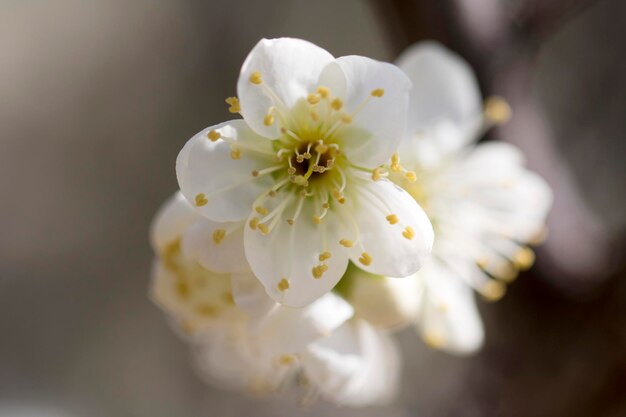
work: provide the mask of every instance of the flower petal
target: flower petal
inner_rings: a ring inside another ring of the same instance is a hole
[[[344,213],[344,217],[352,216],[359,229],[358,243],[350,250],[350,259],[361,268],[373,274],[397,277],[406,277],[416,272],[429,255],[433,245],[434,233],[429,219],[413,197],[401,188],[386,179],[377,181],[360,179],[358,185],[351,187],[353,197],[345,197],[352,201],[353,207],[349,214]],[[364,259],[364,253],[368,254],[370,259]],[[395,217],[393,222],[389,220],[390,215]]]
[[[294,308],[281,306],[273,310],[258,323],[254,327],[253,333],[257,339],[263,343],[263,349],[269,357],[274,357],[287,354],[295,354],[303,352],[309,344],[317,340],[328,336],[336,329],[353,316],[354,312],[350,304],[334,293],[327,293],[306,307],[302,308]]]
[[[389,402],[395,395],[399,386],[400,358],[394,342],[385,332],[377,331],[363,320],[352,320],[335,331],[332,336],[311,346],[306,354],[302,355],[302,365],[306,376],[325,398],[339,405],[356,406],[381,405]]]
[[[175,192],[161,207],[155,216],[150,229],[150,240],[153,248],[157,253],[165,250],[166,246],[179,239],[188,226],[199,219],[199,216],[191,205],[180,192]]]
[[[331,290],[343,275],[348,263],[348,252],[339,244],[338,232],[340,225],[335,215],[331,211],[318,226],[311,219],[315,213],[311,204],[305,203],[299,216],[292,226],[283,218],[279,219],[267,236],[247,226],[244,232],[244,242],[246,257],[252,270],[265,287],[268,294],[279,303],[292,307],[303,307]],[[313,269],[324,263],[327,268],[315,277]],[[279,205],[283,196],[280,194],[272,199],[275,204]],[[330,258],[320,262],[320,256],[326,252],[330,253]],[[292,214],[295,210],[295,203],[284,211]]]
[[[197,134],[187,142],[179,154],[176,163],[176,169],[179,185],[184,196],[195,205],[198,211],[211,220],[222,222],[243,220],[249,215],[252,203],[258,195],[270,187],[271,182],[269,176],[252,177],[252,171],[264,169],[272,164],[271,144],[257,135],[241,120],[232,120],[206,129]],[[238,159],[231,158],[232,145],[222,139],[210,140],[207,136],[212,130],[236,144],[240,144]],[[249,150],[250,146],[256,150]]]
[[[474,352],[482,346],[484,339],[484,331],[482,321],[479,314],[472,289],[448,268],[433,258],[417,275],[424,280],[425,288],[422,315],[418,323],[418,327],[425,341],[433,347],[455,354],[466,354]]]
[[[263,286],[252,272],[246,271],[247,272],[236,273],[231,275],[231,283],[234,300],[236,305],[247,313],[252,317],[259,317],[265,315],[278,306],[276,302],[268,296]]]
[[[410,93],[409,112],[407,128],[408,132],[412,134],[419,131],[429,131],[439,123],[443,121],[451,121],[457,126],[459,135],[466,141],[473,140],[482,119],[482,99],[476,78],[470,66],[459,56],[436,42],[421,42],[407,49],[396,61],[398,66],[406,73],[413,83],[413,88]]]
[[[285,113],[300,99],[305,99],[309,93],[314,92],[323,68],[329,63],[334,61],[333,56],[323,49],[307,41],[289,38],[262,39],[251,51],[243,64],[238,82],[237,89],[241,105],[241,114],[252,129],[262,136],[274,139],[280,135],[279,124],[275,123],[269,126],[264,125],[264,119],[270,107],[275,106],[280,112]],[[250,77],[258,71],[262,81],[259,85],[251,82]]]
[[[337,59],[335,63],[329,64],[320,78],[320,84],[328,84],[333,94],[338,95],[344,102],[345,111],[352,116],[352,122],[350,126],[337,133],[344,143],[346,154],[352,163],[365,167],[373,168],[386,162],[395,151],[402,138],[406,122],[409,91],[412,83],[399,68],[391,64],[377,61],[362,56],[345,56]],[[382,93],[380,97],[372,95],[375,89]],[[343,79],[337,73],[344,73]]]
[[[243,272],[249,270],[249,266],[245,257],[243,243],[243,222],[235,223],[230,222],[224,223],[218,223],[205,218],[201,218],[189,227],[183,235],[182,244],[182,249],[185,256],[198,262],[205,268],[211,271],[221,273],[228,273]]]

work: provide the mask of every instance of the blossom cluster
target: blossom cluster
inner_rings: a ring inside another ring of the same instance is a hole
[[[359,56],[334,57],[323,49],[301,39],[261,39],[244,61],[237,85],[238,96],[226,99],[230,112],[243,116],[206,128],[187,141],[175,163],[180,190],[165,203],[154,220],[151,239],[156,255],[150,294],[191,347],[200,373],[217,386],[262,394],[300,386],[305,402],[319,396],[340,405],[359,406],[388,403],[397,391],[401,360],[391,333],[412,325],[429,346],[458,354],[474,352],[483,343],[484,331],[474,297],[475,291],[489,301],[499,299],[520,270],[531,267],[535,253],[528,247],[545,236],[544,220],[552,200],[550,189],[540,177],[524,168],[523,155],[512,145],[493,142],[475,144],[486,129],[509,118],[510,110],[504,100],[493,97],[483,102],[472,71],[462,59],[435,43],[417,44],[405,52],[394,65]]]

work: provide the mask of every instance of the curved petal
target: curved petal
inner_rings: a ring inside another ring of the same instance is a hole
[[[211,271],[221,273],[231,273],[248,271],[249,267],[244,253],[243,238],[243,222],[234,223],[230,222],[224,223],[218,223],[202,217],[189,227],[183,235],[182,244],[182,249],[185,256],[198,262],[205,268]]]
[[[254,133],[243,120],[232,120],[203,130],[188,141],[178,155],[176,163],[176,171],[179,185],[183,194],[196,208],[199,212],[208,218],[217,222],[238,221],[245,219],[250,213],[252,204],[256,197],[271,186],[271,179],[267,176],[253,177],[251,173],[272,165],[271,144]],[[236,144],[232,145],[222,139],[212,141],[206,135],[213,130]],[[241,142],[239,159],[231,158],[231,147]]]
[[[350,214],[343,215],[353,217],[354,222],[359,229],[359,236],[357,242],[350,251],[350,259],[361,268],[373,274],[397,277],[404,277],[415,274],[429,255],[433,245],[434,233],[429,219],[413,197],[400,187],[385,179],[377,181],[369,180],[360,180],[359,184],[350,188],[355,191],[352,198],[354,206]],[[389,216],[395,216],[395,222],[388,220]],[[364,252],[371,258],[363,260]]]
[[[362,320],[352,320],[335,331],[332,336],[311,346],[306,354],[302,355],[302,365],[306,376],[316,387],[325,398],[339,405],[356,406],[381,405],[391,401],[398,390],[400,369],[400,356],[393,340],[385,333],[376,330]]]
[[[289,38],[278,39],[262,39],[251,51],[243,64],[237,85],[237,89],[241,105],[241,114],[252,129],[262,136],[274,139],[280,135],[278,122],[268,127],[264,123],[264,119],[272,105],[285,114],[300,99],[305,99],[309,93],[314,92],[323,68],[329,63],[334,61],[333,56],[323,49],[307,41]],[[250,77],[255,72],[259,73],[262,80],[260,84],[255,84],[250,81]]]
[[[347,298],[354,308],[356,316],[367,321],[376,328],[383,329],[398,329],[416,322],[421,306],[421,284],[416,275],[400,279],[370,274],[351,264],[343,279],[349,279]]]
[[[484,339],[484,328],[477,308],[472,289],[451,271],[434,259],[417,274],[424,280],[425,287],[422,316],[418,322],[418,327],[424,339],[430,346],[456,354],[466,354],[474,352],[482,346]]]
[[[402,138],[406,121],[411,82],[399,68],[391,64],[377,61],[362,56],[345,56],[337,59],[335,63],[329,64],[320,78],[320,84],[331,84],[333,93],[345,101],[344,106],[346,112],[352,116],[352,124],[337,133],[346,149],[346,154],[352,163],[365,167],[373,168],[386,162],[395,151]],[[383,92],[382,96],[373,96],[374,89]],[[344,74],[342,83],[342,77],[338,76],[339,71]]]
[[[443,121],[452,121],[458,129],[459,139],[463,139],[459,146],[474,139],[482,119],[482,99],[476,78],[470,66],[459,56],[436,42],[421,42],[407,49],[396,61],[397,65],[406,73],[413,83],[413,88],[410,93],[409,110],[407,129],[410,134],[420,131],[429,131],[439,123]]]
[[[292,307],[303,307],[331,290],[339,280],[347,268],[348,256],[346,249],[339,245],[338,231],[341,227],[335,215],[330,210],[319,226],[310,220],[315,213],[311,204],[305,202],[298,218],[292,226],[283,218],[278,219],[271,231],[266,235],[247,226],[244,232],[244,243],[246,257],[253,272],[263,284],[268,294],[279,303]],[[280,194],[272,199],[274,205],[280,205],[283,196]],[[316,276],[314,269],[323,264],[327,267]],[[294,202],[284,213],[292,213],[297,210]],[[332,256],[320,262],[320,256],[327,252]]]
[[[319,339],[327,337],[335,330],[353,316],[354,312],[350,304],[338,295],[331,293],[327,293],[306,307],[302,308],[294,308],[281,306],[273,310],[258,323],[254,326],[253,334],[263,345],[263,349],[268,357],[277,357],[281,355],[297,354],[303,352],[309,344]]]
[[[150,239],[153,249],[158,252],[165,250],[166,246],[170,244],[181,237],[184,231],[194,222],[198,220],[199,216],[191,205],[180,192],[176,192],[159,209],[152,222],[150,229]]]
[[[267,314],[279,305],[268,296],[264,288],[257,278],[250,271],[231,274],[231,283],[234,301],[237,306],[253,317],[259,317]]]

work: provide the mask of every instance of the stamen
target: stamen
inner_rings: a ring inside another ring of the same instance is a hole
[[[269,213],[268,209],[262,206],[257,206],[256,208],[255,206],[255,211],[259,214],[265,216]]]
[[[223,239],[225,238],[226,234],[226,230],[222,229],[216,229],[213,233],[213,240],[215,244],[220,244]]]
[[[255,217],[249,221],[249,226],[252,230],[256,230],[259,223],[259,218]]]
[[[512,111],[510,107],[504,98],[497,96],[493,96],[486,99],[484,106],[484,113],[487,120],[493,124],[501,124],[506,122],[510,119]]]
[[[327,87],[321,86],[319,87],[318,87],[316,91],[322,98],[328,98],[330,94],[330,90]]]
[[[264,124],[265,126],[269,126],[273,125],[273,124],[275,120],[274,116],[271,114],[267,114],[264,118]]]
[[[328,270],[328,266],[324,264],[320,264],[312,268],[312,274],[315,279],[319,279],[322,278],[323,274]]]
[[[415,235],[415,233],[412,227],[408,226],[407,226],[402,233],[403,237],[404,237],[409,240],[412,240]]]
[[[262,83],[262,79],[261,74],[259,71],[255,71],[250,75],[249,79],[252,84],[254,84],[258,85]]]
[[[485,286],[480,290],[481,294],[488,301],[496,301],[502,298],[506,291],[506,286],[502,283],[494,280],[490,280],[492,281],[487,282]]]
[[[265,175],[274,172],[283,168],[284,167],[281,163],[281,165],[277,165],[266,168],[259,171],[254,169],[251,173],[253,177],[257,177]]]
[[[331,253],[327,251],[325,251],[320,254],[318,258],[320,262],[323,262],[331,258]]]
[[[212,130],[207,133],[208,140],[209,139],[213,142],[217,141],[221,136],[221,135],[218,131],[214,130]]]
[[[354,242],[350,241],[352,240],[345,239],[341,239],[339,242],[341,245],[347,248],[351,248],[354,246]]]
[[[359,258],[359,262],[366,266],[369,266],[372,262],[373,259],[372,258],[367,252],[363,252]]]
[[[371,94],[374,98],[375,97],[379,98],[383,96],[385,91],[381,88],[378,88],[373,90],[372,89]]]
[[[341,110],[342,106],[343,108],[343,103],[341,99],[337,98],[336,98],[332,100],[330,104],[331,108],[337,111]]]
[[[535,260],[535,256],[533,251],[529,248],[525,247],[525,248],[520,249],[520,251],[515,254],[513,258],[513,262],[516,268],[522,270],[526,270],[530,268],[533,264]]]
[[[208,203],[208,199],[207,199],[205,194],[204,193],[200,193],[195,196],[195,204],[197,207],[201,207],[207,204]]]
[[[405,178],[410,182],[416,182],[417,178],[416,173],[413,171],[409,171],[405,172]]]
[[[288,219],[287,221],[289,225],[293,225],[298,218],[300,214],[303,207],[303,204],[306,197],[306,192],[304,196],[301,193],[296,210],[292,218]]]
[[[231,145],[231,149],[230,156],[233,160],[239,160],[241,157],[241,150],[237,147],[235,145]]]
[[[284,278],[282,278],[279,282],[277,286],[279,290],[279,291],[283,292],[289,289],[290,287],[290,283],[288,279]]]
[[[312,93],[307,96],[307,102],[308,100],[309,104],[314,105],[319,103],[321,99],[321,94],[317,93]]]
[[[269,229],[268,228],[265,224],[261,223],[259,223],[257,227],[258,227],[259,231],[264,235],[267,235],[269,233]]]
[[[225,102],[230,106],[228,110],[232,113],[239,113],[241,110],[241,108],[239,100],[237,97],[229,97],[225,99]]]
[[[397,215],[393,214],[391,214],[386,216],[386,220],[392,225],[398,223],[398,219]]]

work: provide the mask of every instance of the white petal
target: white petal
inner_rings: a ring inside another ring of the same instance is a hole
[[[302,365],[306,376],[319,391],[323,397],[339,405],[356,406],[381,405],[389,402],[395,395],[399,386],[400,358],[395,343],[387,334],[374,329],[362,320],[353,320],[336,330],[330,338],[312,345],[306,354],[302,356]]]
[[[349,279],[346,297],[354,307],[356,316],[367,321],[375,327],[383,329],[397,329],[415,322],[421,307],[422,296],[421,292],[422,286],[416,275],[400,279],[370,274],[351,264],[343,279]]]
[[[352,116],[351,126],[337,133],[344,144],[346,154],[351,162],[360,166],[373,168],[386,162],[395,151],[402,138],[406,122],[409,91],[411,83],[404,73],[394,65],[359,56],[345,56],[337,59],[335,63],[329,64],[321,78],[320,84],[330,84],[332,93],[338,95],[344,102],[345,111]],[[383,97],[372,97],[372,91],[378,89],[384,90]],[[338,75],[340,71],[344,74],[344,80]]]
[[[265,287],[268,294],[279,303],[293,307],[301,307],[307,305],[332,289],[344,273],[348,263],[348,253],[339,243],[338,231],[340,226],[334,214],[330,211],[319,226],[310,221],[315,213],[311,204],[306,203],[294,225],[287,224],[286,217],[281,218],[268,235],[264,235],[258,230],[253,230],[249,227],[245,227],[244,238],[245,253],[252,270]],[[323,252],[330,252],[331,257],[324,262],[328,268],[320,278],[314,278],[313,268],[321,264],[319,257]],[[276,204],[280,204],[282,195],[270,199]],[[295,211],[295,207],[288,207],[286,214]]]
[[[268,296],[264,288],[257,278],[251,272],[247,271],[231,275],[231,282],[234,301],[237,306],[253,317],[259,317],[265,315],[278,306],[276,302]]]
[[[211,220],[222,222],[243,220],[249,215],[252,203],[258,195],[270,187],[271,180],[268,176],[252,177],[252,171],[263,169],[271,165],[272,157],[263,153],[248,150],[243,146],[252,146],[264,152],[271,152],[271,143],[257,135],[241,120],[233,120],[206,129],[196,135],[187,142],[179,154],[176,163],[178,182],[182,192],[191,203],[196,205],[198,211]],[[241,155],[240,159],[235,160],[231,158],[231,145],[220,138],[213,143],[206,135],[213,130],[217,131],[222,135],[242,144],[240,149]],[[207,201],[197,200],[198,196],[204,197]]]
[[[336,294],[328,293],[304,308],[279,307],[273,310],[254,327],[254,335],[262,344],[267,356],[274,357],[285,354],[296,354],[304,351],[309,344],[321,338],[327,337],[347,320],[351,318],[354,313],[353,309],[348,302]]]
[[[470,66],[459,56],[437,43],[433,42],[423,42],[414,45],[405,51],[397,60],[398,66],[406,73],[413,83],[413,88],[410,93],[409,115],[407,128],[409,133],[414,133],[418,131],[429,131],[439,123],[443,121],[451,121],[458,127],[459,139],[465,141],[473,140],[482,119],[482,102],[480,92],[476,78]]]
[[[150,240],[154,250],[160,252],[164,250],[167,245],[180,238],[189,225],[196,221],[200,216],[196,213],[194,209],[180,192],[177,192],[166,201],[160,208],[153,220],[150,230]]]
[[[373,274],[397,277],[406,277],[416,272],[429,255],[432,248],[434,233],[430,222],[426,215],[414,198],[401,188],[386,179],[382,179],[378,181],[368,180],[360,180],[359,184],[350,188],[355,191],[353,205],[352,216],[359,229],[359,236],[358,243],[350,251],[350,259],[361,268]],[[363,255],[364,251],[372,258],[369,266],[359,260]],[[386,218],[390,215],[395,215],[399,221],[392,225]]]
[[[323,49],[307,41],[289,38],[262,39],[251,51],[243,64],[238,82],[237,89],[241,105],[241,113],[246,121],[258,134],[270,138],[276,138],[280,135],[278,122],[268,127],[263,123],[270,107],[275,106],[284,114],[300,99],[305,99],[308,94],[315,91],[322,70],[326,65],[334,60],[333,56]],[[253,84],[250,80],[250,76],[258,71],[262,79],[262,84]],[[272,99],[268,93],[268,89],[272,91],[278,101]]]
[[[249,267],[244,253],[243,238],[243,222],[235,223],[230,222],[224,223],[218,223],[202,217],[189,227],[183,235],[182,246],[183,253],[189,258],[193,259],[210,271],[221,273],[231,273],[247,271]],[[221,239],[214,234],[225,231],[225,236]]]
[[[484,339],[484,331],[482,321],[478,312],[472,289],[451,271],[437,260],[433,259],[418,274],[424,281],[425,286],[424,297],[424,308],[418,326],[426,342],[433,347],[457,354],[465,354],[474,352],[482,346]]]

